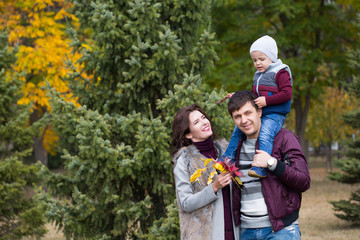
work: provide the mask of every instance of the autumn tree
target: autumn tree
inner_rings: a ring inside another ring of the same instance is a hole
[[[50,110],[49,101],[45,87],[47,81],[60,92],[62,93],[67,101],[75,102],[71,92],[65,79],[68,70],[64,62],[66,58],[74,59],[78,56],[70,54],[71,49],[68,43],[69,39],[65,33],[66,25],[71,23],[76,25],[77,19],[66,11],[72,6],[67,1],[63,0],[19,0],[9,1],[3,0],[0,4],[0,28],[9,30],[9,43],[20,46],[17,55],[17,61],[14,66],[15,71],[25,73],[21,79],[23,83],[22,90],[24,95],[17,103],[27,105],[31,103],[33,106],[30,121],[31,125],[40,119],[42,115]],[[40,136],[34,138],[33,155],[35,161],[39,160],[46,165],[48,161],[47,152],[54,154],[57,137],[53,132],[51,126],[48,126]]]
[[[353,110],[356,106],[352,103],[357,102],[357,99],[353,97],[341,87],[333,86],[335,87],[326,87],[324,93],[319,96],[319,101],[312,104],[309,114],[308,125],[306,136],[310,143],[316,148],[323,144],[326,148],[326,168],[331,171],[333,171],[333,154],[332,147],[336,142],[340,144],[342,140],[346,139],[350,135],[354,133],[354,130],[350,126],[345,124],[341,116],[346,112]]]
[[[81,73],[74,68],[68,77],[72,91],[82,106],[78,108],[72,103],[66,102],[59,93],[53,92],[51,118],[55,129],[60,135],[59,143],[62,148],[65,161],[66,174],[52,174],[44,166],[40,174],[48,187],[49,193],[42,193],[41,198],[48,219],[56,223],[64,232],[68,238],[83,239],[112,239],[145,238],[146,233],[154,231],[167,216],[176,218],[174,202],[175,198],[170,151],[171,133],[171,123],[176,112],[182,107],[198,101],[211,116],[221,135],[230,135],[233,125],[226,111],[226,106],[220,106],[215,103],[226,93],[206,93],[201,85],[201,76],[216,59],[214,34],[209,31],[211,1],[98,1],[89,3],[85,1],[74,1],[74,11],[82,26],[91,30],[93,45],[91,49],[83,48],[83,42],[78,39],[75,29],[71,31],[73,38],[72,47],[82,55],[78,62],[83,66]],[[173,227],[166,237],[174,239],[177,233],[176,220],[168,222]],[[74,62],[69,61],[70,68]],[[81,74],[86,72],[87,78]]]
[[[279,57],[291,68],[294,82],[292,103],[294,108],[296,121],[295,126],[296,133],[299,137],[304,150],[307,150],[305,138],[305,133],[311,102],[318,99],[326,86],[331,86],[337,82],[347,82],[350,76],[344,52],[347,47],[356,49],[360,45],[356,34],[360,29],[356,26],[358,10],[352,6],[356,1],[343,5],[346,1],[341,1],[341,5],[337,1],[312,0],[304,1],[216,1],[217,4],[213,10],[214,22],[213,26],[221,43],[217,50],[221,59],[216,68],[207,78],[207,82],[212,86],[224,86],[229,92],[241,88],[250,88],[254,71],[249,54],[250,44],[259,37],[268,34],[276,39],[279,50]]]
[[[340,167],[341,172],[330,172],[329,178],[336,181],[348,184],[355,184],[360,182],[360,140],[357,134],[354,139],[352,136],[347,143],[345,151],[345,157],[341,159],[337,162],[339,169]],[[344,121],[350,126],[358,130],[360,129],[360,112],[359,108],[360,86],[360,77],[359,73],[360,69],[360,49],[355,50],[350,50],[348,56],[349,61],[356,74],[353,75],[353,81],[348,88],[357,100],[352,103],[354,106],[354,110],[344,115]],[[351,193],[350,199],[331,202],[336,213],[335,214],[338,218],[358,224],[360,223],[360,189]]]
[[[44,218],[41,210],[33,198],[25,195],[26,191],[38,180],[35,173],[39,170],[35,165],[30,166],[23,164],[22,159],[31,153],[33,140],[41,126],[32,125],[29,129],[28,124],[30,115],[29,106],[17,105],[17,101],[21,98],[21,83],[19,80],[19,75],[14,72],[10,65],[16,61],[15,54],[16,48],[13,49],[8,46],[7,36],[6,32],[1,32],[0,35],[0,240],[6,240],[19,239],[26,236],[31,237],[41,237],[46,231]]]

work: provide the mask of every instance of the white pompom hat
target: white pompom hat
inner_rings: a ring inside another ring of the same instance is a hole
[[[258,51],[263,53],[267,56],[269,57],[272,62],[276,62],[278,58],[278,50],[276,42],[273,38],[267,35],[264,36],[258,39],[251,45],[250,50],[250,54],[254,51]]]

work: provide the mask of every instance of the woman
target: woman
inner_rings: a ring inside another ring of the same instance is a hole
[[[215,176],[211,184],[207,184],[210,173],[214,171],[212,164],[208,164],[206,169],[196,181],[190,183],[190,177],[196,170],[205,168],[203,159],[210,158],[217,159],[217,157],[222,155],[228,144],[225,140],[218,140],[214,141],[212,138],[213,133],[210,120],[202,109],[198,105],[195,104],[182,108],[177,114],[174,119],[173,126],[173,143],[174,151],[173,153],[174,173],[180,222],[181,239],[225,239],[227,240],[238,239],[237,229],[233,225],[230,200],[230,191],[231,175],[227,173]]]

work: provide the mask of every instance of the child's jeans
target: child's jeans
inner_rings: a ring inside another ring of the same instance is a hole
[[[273,113],[274,114],[269,114],[261,116],[261,127],[259,137],[259,149],[265,151],[271,156],[273,145],[274,139],[277,134],[282,127],[286,118],[286,115],[279,114]],[[234,161],[235,159],[236,149],[240,139],[243,137],[243,134],[237,126],[235,126],[229,144],[225,153],[223,154],[223,158],[228,157]]]

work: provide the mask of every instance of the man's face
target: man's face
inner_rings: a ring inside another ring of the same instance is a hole
[[[255,108],[250,102],[247,102],[247,103],[238,110],[237,110],[232,113],[232,117],[235,123],[240,130],[249,138],[258,138],[260,130],[261,124],[261,117],[262,111],[261,109],[257,110]]]

